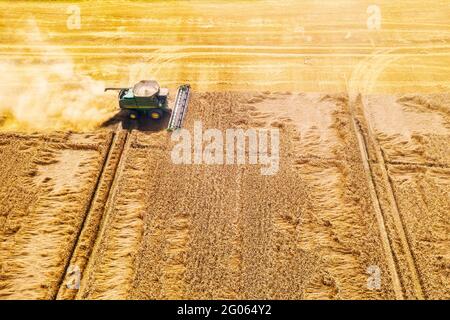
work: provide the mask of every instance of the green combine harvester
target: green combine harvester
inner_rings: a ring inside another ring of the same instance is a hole
[[[165,88],[161,88],[157,82],[152,80],[141,80],[131,88],[105,88],[105,92],[109,90],[115,90],[119,91],[118,97],[120,108],[128,110],[130,119],[149,118],[156,120],[160,120],[166,112],[171,114],[167,130],[175,130],[181,128],[187,109],[189,99],[190,89],[190,85],[181,85],[178,90],[173,110],[168,107],[168,98],[169,90]]]

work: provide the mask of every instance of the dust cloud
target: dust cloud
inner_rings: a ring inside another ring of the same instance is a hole
[[[45,33],[41,31],[33,19],[28,19],[25,27],[16,32],[18,46],[25,53],[29,53],[30,59],[26,54],[24,59],[0,62],[0,131],[41,131],[62,130],[85,131],[94,129],[111,116],[113,112],[112,108],[104,104],[104,83],[93,79],[89,76],[77,74],[74,62],[70,55],[61,48],[52,44],[48,41]]]

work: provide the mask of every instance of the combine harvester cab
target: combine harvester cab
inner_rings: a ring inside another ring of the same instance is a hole
[[[120,108],[128,110],[131,119],[136,119],[139,117],[149,117],[155,120],[158,120],[162,118],[164,113],[170,113],[171,110],[168,107],[168,89],[164,88],[160,88],[158,82],[151,80],[142,80],[130,88],[105,88],[105,92],[111,90],[115,90],[119,91],[118,98]],[[186,84],[179,87],[178,90],[174,106],[167,129],[171,131],[181,128],[187,109],[189,98],[190,86]]]
[[[169,113],[170,111],[167,104],[168,89],[164,88],[160,88],[158,82],[151,80],[142,80],[136,84],[131,88],[106,88],[105,91],[112,90],[118,90],[119,105],[121,109],[125,109],[129,111],[130,118],[133,119],[144,116],[157,120],[161,119],[164,113]]]

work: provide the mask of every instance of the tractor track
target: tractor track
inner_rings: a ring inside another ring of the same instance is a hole
[[[70,257],[67,261],[65,265],[64,270],[60,277],[58,281],[58,291],[56,291],[52,298],[53,300],[57,298],[61,291],[62,286],[65,278],[69,276],[69,269],[72,264],[71,264],[74,253],[78,245],[81,235],[94,202],[95,197],[97,193],[98,188],[102,179],[108,159],[110,155],[114,141],[115,133],[114,133],[107,148],[107,152],[98,176],[90,198],[88,203],[86,212],[80,228],[79,229],[71,250],[70,251]]]
[[[58,285],[58,290],[53,297],[53,299],[75,299],[78,294],[79,285],[88,273],[87,271],[90,263],[90,258],[95,252],[96,245],[98,241],[104,233],[104,222],[108,217],[108,213],[111,207],[111,198],[114,198],[116,191],[118,178],[122,170],[126,151],[130,145],[132,128],[124,130],[120,122],[113,132],[98,176],[90,199],[86,209],[86,213],[71,251]],[[69,283],[76,284],[76,287],[69,288]],[[79,273],[74,273],[74,270]]]
[[[124,133],[124,140],[121,145],[119,155],[116,161],[115,169],[112,175],[111,183],[106,197],[104,197],[102,215],[101,221],[98,224],[98,232],[96,233],[95,240],[92,247],[91,253],[88,258],[84,272],[80,282],[80,287],[73,297],[75,299],[82,299],[89,286],[88,284],[91,280],[91,270],[94,269],[96,262],[92,257],[96,257],[98,252],[101,250],[102,240],[104,237],[109,220],[112,219],[111,212],[114,206],[114,201],[116,197],[119,178],[123,171],[127,152],[130,146],[133,127],[128,128],[127,130],[123,130],[120,123],[115,133],[116,134]]]
[[[389,198],[390,208],[391,213],[395,226],[396,231],[401,243],[409,270],[411,275],[413,287],[416,298],[423,300],[426,298],[422,287],[422,282],[415,258],[413,253],[407,231],[401,214],[398,207],[398,202],[393,187],[391,178],[389,176],[385,156],[382,149],[379,145],[375,135],[366,115],[365,114],[364,102],[361,100],[362,113],[365,119],[367,126],[367,130],[370,141],[374,147],[377,159],[379,161],[382,175],[382,180],[387,189],[387,194]]]
[[[377,193],[374,179],[370,164],[369,163],[368,147],[358,122],[353,111],[353,106],[349,109],[351,110],[352,126],[356,136],[361,154],[361,158],[369,189],[379,229],[384,251],[386,256],[387,262],[392,278],[393,289],[397,300],[403,300],[404,298],[401,281],[398,272],[398,266],[395,261],[393,249],[392,249],[385,223],[379,198]]]
[[[363,120],[366,124],[367,138],[355,113],[355,106],[352,104],[350,108],[352,120],[352,124],[360,146],[364,168],[367,174],[371,195],[374,201],[378,224],[393,279],[393,285],[397,299],[404,299],[406,290],[403,286],[399,274],[400,268],[396,256],[395,251],[392,246],[390,234],[389,234],[385,215],[389,213],[384,212],[376,186],[375,175],[372,166],[376,163],[380,165],[382,181],[387,190],[387,194],[389,202],[390,215],[394,223],[396,232],[401,244],[412,282],[415,298],[423,300],[425,298],[422,286],[422,282],[412,250],[405,226],[398,208],[397,199],[393,190],[392,182],[387,171],[387,164],[391,163],[385,160],[385,156],[378,143],[365,113],[364,103],[361,98],[361,108]],[[376,155],[376,162],[370,161],[368,150],[369,145],[372,145]]]

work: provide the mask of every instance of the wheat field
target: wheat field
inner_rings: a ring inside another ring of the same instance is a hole
[[[0,185],[0,299],[450,299],[450,94],[450,2],[382,1],[347,0],[331,1],[196,0],[192,1],[0,1]],[[117,96],[102,91],[107,86],[127,87],[142,79],[155,79],[170,90],[172,106],[177,86],[188,82],[193,90],[184,126],[191,134],[199,120],[205,129],[279,130],[279,168],[275,175],[262,176],[260,164],[176,164],[171,157],[175,144],[170,133],[153,124],[150,131],[126,122],[118,111]]]

